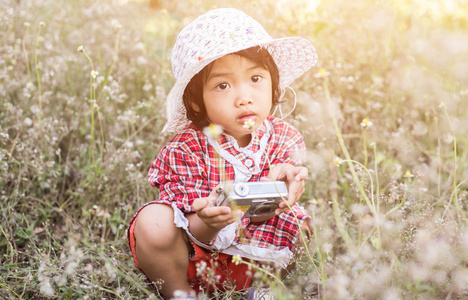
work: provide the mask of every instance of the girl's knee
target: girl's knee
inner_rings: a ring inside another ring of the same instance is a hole
[[[152,249],[169,249],[176,245],[184,239],[182,230],[174,225],[174,214],[173,210],[170,206],[163,204],[151,204],[144,208],[140,211],[136,220],[134,235],[137,241],[138,247],[148,247]]]

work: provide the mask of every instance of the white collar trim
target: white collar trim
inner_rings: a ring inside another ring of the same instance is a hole
[[[262,158],[265,153],[266,146],[270,137],[270,133],[271,127],[267,119],[262,123],[265,127],[265,132],[260,140],[259,145],[259,150],[254,153],[250,148],[256,138],[255,133],[252,133],[252,137],[251,141],[248,146],[244,147],[239,147],[237,141],[232,136],[226,135],[230,141],[234,144],[235,149],[245,154],[253,160],[254,165],[254,169],[252,172],[244,165],[242,161],[236,158],[231,154],[220,146],[218,142],[211,137],[207,135],[207,139],[209,143],[215,150],[219,155],[227,161],[232,164],[235,172],[235,182],[245,182],[249,181],[252,176],[258,174],[263,170],[263,166],[260,165]]]

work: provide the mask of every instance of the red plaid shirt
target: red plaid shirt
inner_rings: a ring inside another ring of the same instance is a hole
[[[159,199],[153,202],[171,205],[174,201],[181,212],[190,213],[194,212],[191,206],[194,199],[207,196],[223,180],[234,180],[234,170],[231,164],[220,157],[209,143],[205,135],[193,126],[189,126],[177,135],[162,149],[150,168],[148,178],[151,185],[160,189]],[[242,233],[236,236],[235,243],[255,245],[259,247],[280,250],[286,247],[293,251],[299,228],[292,212],[288,211],[265,222],[259,223],[250,223],[248,218],[242,218]],[[270,123],[270,136],[265,150],[272,166],[282,163],[297,164],[297,152],[305,152],[305,146],[302,136],[294,127],[284,121],[270,115],[266,121]],[[233,142],[233,138],[221,135],[218,142],[221,147],[242,162],[249,160],[248,154],[244,151],[240,151]],[[269,164],[264,154],[260,163],[262,170],[259,174],[253,175],[249,181],[258,181],[269,174]],[[248,146],[255,154],[260,148],[259,142],[265,133],[266,128],[263,124],[256,132],[257,137]],[[308,216],[302,208],[295,204],[293,209],[301,224]],[[245,166],[252,170],[256,167],[248,163]]]

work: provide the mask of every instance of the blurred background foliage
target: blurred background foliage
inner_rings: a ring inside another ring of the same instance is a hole
[[[2,0],[0,4],[0,233],[0,299],[59,299],[136,298],[154,297],[134,265],[126,244],[126,227],[135,210],[158,195],[145,181],[148,167],[170,135],[160,133],[165,121],[164,100],[174,81],[170,64],[170,50],[180,30],[198,15],[217,7],[237,7],[260,22],[274,38],[300,36],[310,40],[318,50],[319,64],[293,83],[299,105],[288,120],[303,132],[308,148],[307,163],[310,175],[302,202],[314,216],[316,234],[310,246],[320,272],[307,261],[300,263],[288,281],[291,291],[277,291],[279,297],[306,298],[307,292],[318,291],[317,298],[343,299],[356,298],[462,298],[468,294],[468,232],[466,228],[468,171],[466,160],[468,145],[468,2],[463,0],[398,0],[376,1],[366,0],[190,1],[118,1],[104,0],[50,1]],[[335,157],[346,158],[338,139],[341,134],[351,158],[363,164],[356,167],[360,181],[354,180],[348,164],[334,164]],[[362,204],[361,185],[369,196],[375,194],[379,212]],[[287,92],[286,96],[292,108],[293,93]],[[339,231],[340,223],[346,228],[346,235]],[[355,247],[345,242],[347,233]],[[99,72],[95,79],[91,74],[92,70]],[[340,132],[332,125],[337,120]],[[82,45],[85,52],[76,51]]]

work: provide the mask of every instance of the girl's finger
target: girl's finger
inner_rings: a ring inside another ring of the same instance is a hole
[[[211,226],[221,228],[233,223],[238,219],[232,215],[222,215],[214,217],[205,219],[204,221]]]
[[[193,201],[192,206],[193,209],[198,212],[199,211],[206,207],[208,204],[208,200],[207,202],[206,198],[198,198]]]
[[[301,181],[306,179],[308,175],[308,169],[304,167],[297,167],[295,171],[296,171],[296,173],[294,179],[297,181]]]
[[[231,212],[231,211],[230,207],[226,206],[219,207],[213,206],[215,207],[207,207],[203,209],[203,210],[199,212],[199,215],[205,218],[211,218],[221,216],[229,216]]]

